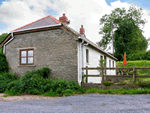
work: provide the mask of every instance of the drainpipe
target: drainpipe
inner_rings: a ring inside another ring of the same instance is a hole
[[[5,49],[7,44],[14,39],[13,34],[13,32],[11,32],[11,34],[12,38],[7,42],[4,44],[3,49],[3,53],[6,54]]]
[[[88,45],[89,43],[84,44],[84,40],[82,40],[81,44],[81,48],[82,54],[81,52],[82,56],[82,63],[81,67],[85,66],[84,65],[84,58],[83,47]],[[84,74],[84,71],[82,69],[82,74]]]

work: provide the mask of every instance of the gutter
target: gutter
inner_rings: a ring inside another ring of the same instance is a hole
[[[13,32],[11,32],[11,34],[12,38],[4,44],[3,49],[3,53],[6,54],[6,53],[5,49],[7,44],[14,39],[13,34]]]

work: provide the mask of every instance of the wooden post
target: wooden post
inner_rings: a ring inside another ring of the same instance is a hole
[[[101,67],[102,71],[102,84],[104,81],[104,77],[103,68],[104,70],[103,66]]]
[[[136,75],[134,74],[136,74],[135,70],[135,66],[133,66],[133,83],[136,83]]]
[[[84,83],[84,75],[82,73],[82,78],[81,87]]]
[[[88,66],[86,66],[86,84],[88,81]]]
[[[149,69],[147,67],[147,77],[149,74]]]

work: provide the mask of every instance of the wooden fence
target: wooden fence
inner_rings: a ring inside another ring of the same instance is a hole
[[[133,78],[133,83],[136,83],[136,78],[150,78],[149,73],[149,71],[150,67],[139,67],[125,68],[107,68],[99,67],[93,68],[95,67],[90,67],[86,66],[85,68],[82,68],[82,70],[86,70],[86,71],[85,75],[82,75],[82,85],[84,82],[84,77],[86,77],[86,84],[88,81],[88,77],[102,77],[102,81],[99,81],[102,83],[104,80],[104,76],[105,78],[110,77],[110,78],[117,77],[122,77]],[[101,70],[101,74],[97,75],[90,75],[88,74],[88,70]],[[147,71],[147,75],[138,75],[136,72],[137,69],[144,70],[146,69]],[[107,71],[105,70],[116,70],[116,75],[105,75],[106,73],[105,74],[103,73]],[[131,73],[127,75],[127,72],[131,72]],[[119,69],[120,74],[119,76],[118,71]]]

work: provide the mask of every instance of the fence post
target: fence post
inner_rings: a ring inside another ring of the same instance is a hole
[[[149,66],[147,69],[147,77],[149,74],[149,68],[148,70]]]
[[[133,66],[133,83],[136,83],[136,75],[134,74],[136,74],[135,70],[135,66]]]
[[[104,70],[103,66],[101,67],[102,71],[102,84],[104,81],[104,77],[103,68]]]
[[[86,66],[86,84],[88,81],[88,66]]]
[[[82,73],[82,79],[81,86],[83,86],[84,82],[84,75]]]

